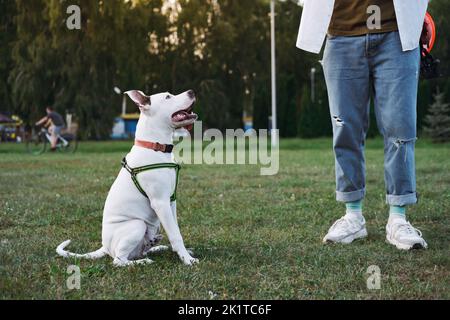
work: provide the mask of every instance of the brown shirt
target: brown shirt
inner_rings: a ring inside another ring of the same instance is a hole
[[[335,0],[334,10],[328,32],[330,35],[337,36],[352,36],[363,35],[369,33],[382,33],[386,32],[397,31],[398,29],[394,5],[392,0]],[[374,23],[376,22],[377,12],[381,12],[381,29],[377,28],[374,28]],[[368,8],[373,5],[379,6],[380,10],[376,11],[370,9],[368,14]]]

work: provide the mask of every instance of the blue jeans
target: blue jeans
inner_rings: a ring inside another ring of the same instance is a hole
[[[398,31],[351,37],[342,36],[328,37],[323,58],[323,66],[328,92],[331,118],[333,126],[333,144],[335,155],[336,189],[336,200],[346,202],[357,201],[365,196],[365,168],[364,147],[369,121],[370,98],[373,97],[378,128],[384,139],[384,163],[386,194],[386,202],[391,205],[403,206],[417,202],[414,152],[416,137],[416,112],[420,59],[419,49],[403,52]]]

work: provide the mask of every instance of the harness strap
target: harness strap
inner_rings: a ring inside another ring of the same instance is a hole
[[[125,168],[130,174],[132,180],[136,187],[139,191],[144,197],[149,198],[139,183],[137,178],[137,174],[145,171],[168,168],[171,169],[175,169],[176,173],[175,189],[174,192],[170,198],[170,202],[176,201],[177,190],[180,165],[176,163],[160,163],[133,168],[132,168],[127,164],[126,157],[124,157],[121,163],[123,168]]]

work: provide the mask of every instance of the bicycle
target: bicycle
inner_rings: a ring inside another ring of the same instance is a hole
[[[26,146],[27,151],[32,154],[36,155],[40,155],[46,151],[47,147],[51,142],[51,136],[47,128],[40,128],[37,132],[33,128],[27,139]],[[66,133],[64,134],[58,134],[57,137],[58,138],[56,147],[58,151],[69,153],[73,153],[77,150],[78,142],[76,134]]]

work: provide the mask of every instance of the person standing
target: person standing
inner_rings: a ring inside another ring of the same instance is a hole
[[[369,111],[371,96],[373,99],[378,127],[384,139],[384,166],[386,193],[386,201],[390,208],[386,231],[386,238],[388,242],[403,250],[427,248],[427,244],[420,231],[412,226],[406,219],[406,206],[417,203],[415,168],[416,114],[418,83],[420,68],[420,52],[419,43],[429,0],[305,0],[297,44],[298,48],[318,54],[326,37],[326,43],[322,61],[329,99],[330,114],[333,128],[333,145],[335,157],[336,200],[345,203],[346,213],[332,225],[323,239],[324,242],[347,243],[367,236],[362,201],[366,192],[364,146],[369,123]]]

